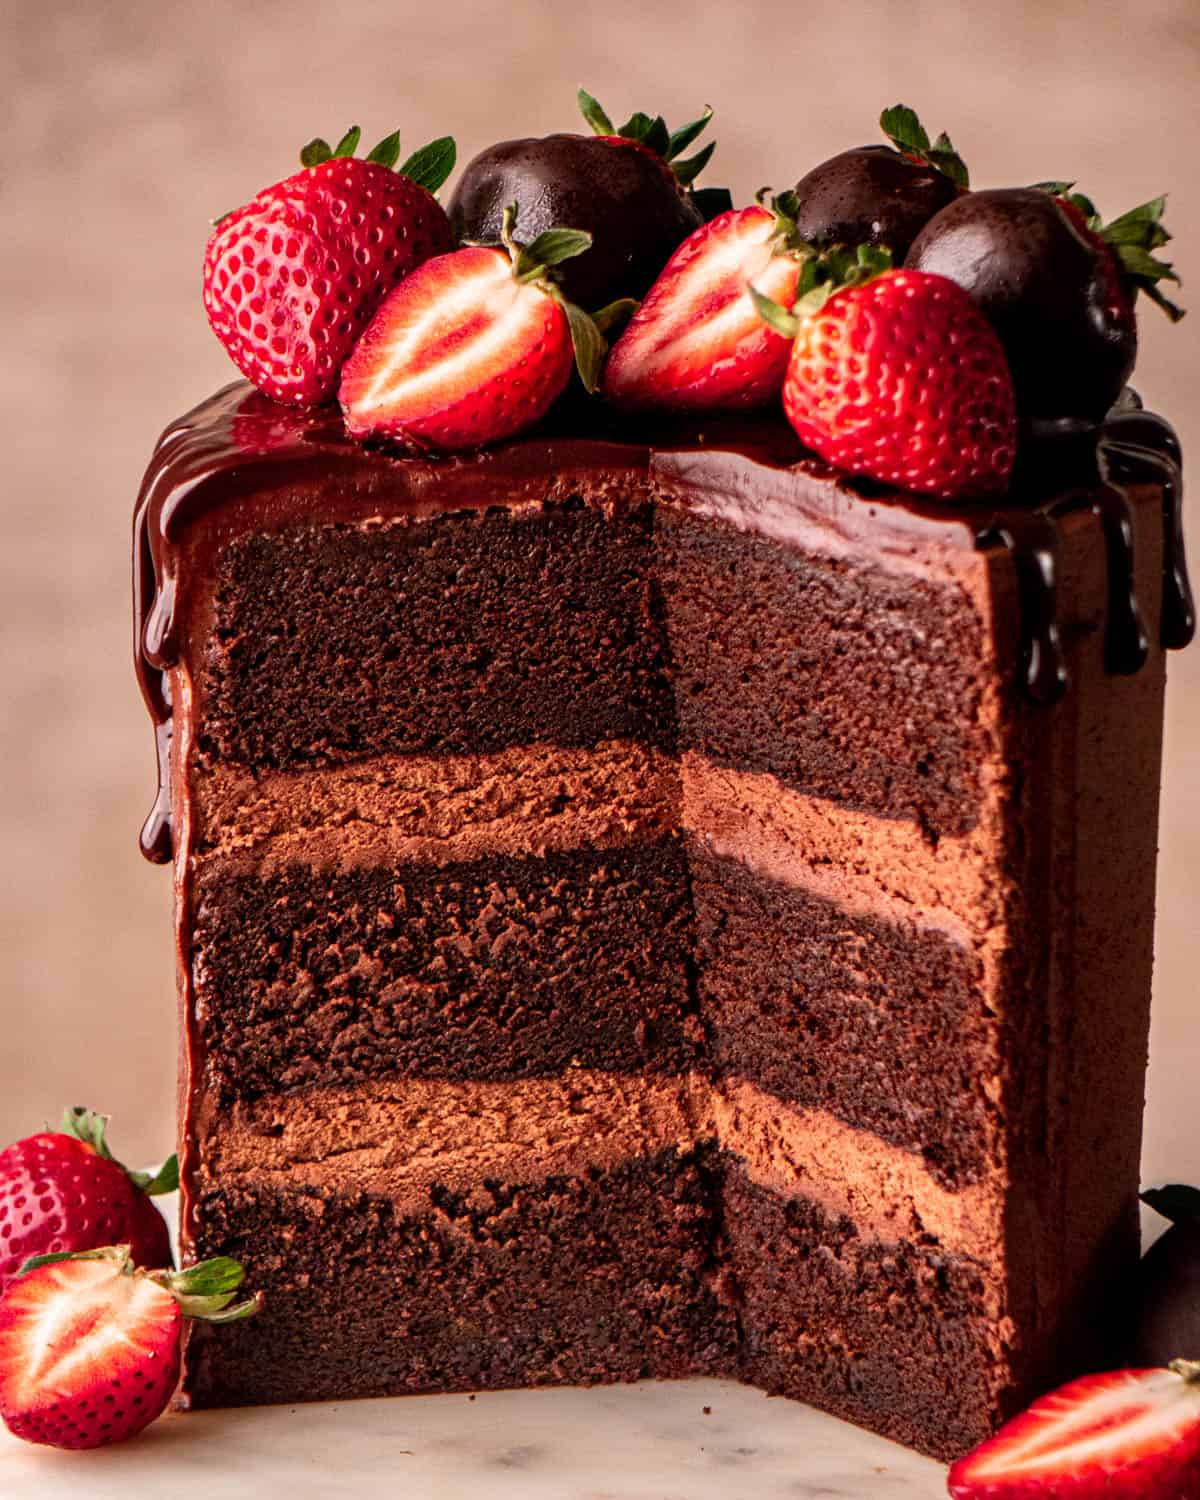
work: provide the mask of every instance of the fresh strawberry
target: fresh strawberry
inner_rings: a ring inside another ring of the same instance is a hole
[[[1177,1360],[1170,1368],[1117,1372],[1081,1378],[1042,1398],[950,1469],[948,1490],[955,1500],[1195,1500],[1200,1494],[1200,1364]]]
[[[760,319],[748,288],[752,284],[762,296],[792,304],[802,265],[795,251],[794,227],[783,207],[753,206],[725,212],[694,232],[675,251],[610,354],[604,375],[604,392],[612,401],[625,407],[703,410],[757,406],[775,398],[781,390],[791,349],[788,340]]]
[[[361,134],[354,126],[333,149],[318,139],[302,151],[303,170],[263,190],[250,203],[219,220],[207,246],[202,290],[210,324],[237,366],[261,390],[279,401],[302,405],[322,403],[335,395],[341,366],[383,297],[403,278],[428,259],[449,249],[454,241],[448,218],[433,194],[454,166],[454,141],[445,137],[413,155],[398,171],[393,169],[399,153],[399,135],[388,136],[364,160],[353,157]]]
[[[244,1275],[238,1262],[221,1257],[180,1272],[135,1270],[127,1244],[80,1253],[32,1258],[0,1302],[0,1416],[14,1435],[31,1442],[67,1449],[94,1448],[135,1435],[162,1413],[172,1395],[179,1375],[182,1327],[185,1317],[224,1324],[256,1313],[262,1298],[232,1302]]]
[[[351,434],[390,437],[417,447],[452,449],[479,446],[514,434],[541,418],[567,384],[574,361],[587,388],[594,391],[605,343],[596,323],[562,296],[551,267],[589,248],[590,235],[570,229],[547,229],[526,248],[513,239],[516,205],[506,211],[503,223],[504,250],[473,245],[428,262],[390,294],[345,366],[339,396]],[[611,307],[598,316],[607,322],[618,310]]]
[[[179,1181],[174,1155],[154,1174],[129,1170],[113,1158],[105,1139],[107,1117],[82,1108],[66,1110],[59,1131],[47,1131],[21,1140],[0,1153],[0,1296],[27,1257],[48,1253],[89,1250],[116,1242],[128,1242],[137,1264],[164,1268],[172,1263],[167,1227],[150,1196],[173,1191]]]
[[[966,294],[945,277],[891,268],[887,252],[860,246],[856,253],[837,249],[806,260],[800,282],[800,298],[790,314],[754,292],[756,304],[774,329],[794,336],[783,393],[786,415],[802,441],[836,467],[943,499],[983,496],[1005,489],[1015,457],[1016,421],[1012,381],[998,336]]]

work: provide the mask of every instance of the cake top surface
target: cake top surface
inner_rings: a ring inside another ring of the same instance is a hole
[[[204,304],[214,332],[254,387],[230,386],[166,429],[149,466],[135,516],[136,654],[141,685],[162,737],[170,726],[168,670],[177,658],[176,602],[185,540],[211,521],[216,531],[386,520],[573,501],[614,509],[650,499],[690,508],[787,544],[900,561],[985,551],[1011,566],[1022,605],[1022,677],[1030,699],[1051,703],[1068,686],[1056,599],[1063,526],[1100,527],[1108,571],[1107,666],[1117,674],[1139,670],[1150,650],[1134,575],[1133,486],[1161,492],[1163,524],[1162,646],[1185,646],[1195,628],[1182,542],[1180,460],[1175,433],[1126,389],[1137,349],[1136,297],[1143,292],[1175,319],[1161,197],[1107,222],[1071,182],[973,189],[965,162],[944,133],[932,139],[912,110],[898,104],[879,117],[887,144],[850,148],[798,177],[794,187],[736,208],[728,191],[696,185],[714,150],[701,144],[713,111],[671,131],[659,116],[637,112],[619,127],[583,89],[577,100],[589,131],[498,141],[465,166],[444,209],[436,195],[456,163],[453,138],[442,136],[398,166],[398,135],[359,158],[357,126],[335,144],[309,142],[297,171],[216,222],[204,260]]]

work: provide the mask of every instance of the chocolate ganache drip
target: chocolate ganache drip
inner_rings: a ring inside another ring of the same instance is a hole
[[[915,525],[957,545],[1004,546],[1012,556],[1020,593],[1022,682],[1029,699],[1042,705],[1057,701],[1070,685],[1059,623],[1060,523],[1069,514],[1090,510],[1103,527],[1109,579],[1104,664],[1114,674],[1135,674],[1146,662],[1150,641],[1135,587],[1135,534],[1129,489],[1148,484],[1161,488],[1164,535],[1161,642],[1168,650],[1186,647],[1195,633],[1195,613],[1184,552],[1180,448],[1172,427],[1129,394],[1099,427],[1064,426],[1035,433],[1024,449],[1012,491],[1029,499],[1019,506],[939,505],[856,485],[807,454],[780,420],[765,417],[705,425],[703,436],[685,427],[669,434],[633,432],[630,423],[604,431],[605,415],[591,417],[584,437],[574,410],[565,433],[553,428],[493,450],[441,459],[404,456],[348,439],[336,407],[306,410],[280,407],[239,381],[167,428],[150,462],[135,511],[133,536],[135,659],[139,682],[155,726],[159,789],[139,839],[144,856],[153,862],[169,862],[174,844],[171,807],[172,704],[169,671],[180,659],[178,604],[185,537],[194,520],[237,499],[270,492],[265,520],[351,521],[395,512],[422,515],[488,507],[499,493],[513,499],[567,499],[580,477],[614,495],[644,489],[660,458],[677,472],[683,459],[713,454],[745,460],[750,490],[768,491],[779,471],[807,474],[839,504],[869,508],[870,526],[907,532]],[[323,483],[336,481],[337,501],[321,509]]]

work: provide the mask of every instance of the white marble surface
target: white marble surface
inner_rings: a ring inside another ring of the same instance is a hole
[[[58,1453],[21,1444],[0,1429],[0,1496],[7,1500],[314,1500],[579,1500],[887,1500],[946,1500],[942,1467],[805,1407],[726,1382],[690,1381],[582,1390],[571,1389],[410,1398],[168,1415],[132,1442],[91,1453]]]

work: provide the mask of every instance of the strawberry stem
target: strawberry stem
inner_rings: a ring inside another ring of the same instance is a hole
[[[43,1266],[70,1261],[106,1260],[112,1262],[118,1275],[141,1277],[158,1285],[175,1299],[185,1317],[198,1322],[227,1323],[241,1320],[258,1312],[264,1300],[260,1292],[238,1303],[234,1298],[244,1279],[244,1270],[240,1263],[229,1257],[217,1257],[181,1270],[143,1270],[134,1265],[128,1243],[83,1251],[56,1252],[28,1258],[16,1273],[21,1277]]]
[[[512,263],[514,279],[520,284],[534,285],[556,302],[567,317],[577,371],[588,394],[594,394],[598,388],[601,370],[608,345],[595,319],[564,296],[555,279],[555,266],[586,251],[592,244],[591,233],[558,226],[544,231],[526,246],[514,237],[519,205],[513,203],[504,209],[500,236]],[[601,316],[610,324],[623,314],[624,301],[603,308]]]
[[[901,103],[883,111],[879,121],[881,128],[896,150],[905,156],[935,168],[963,190],[969,189],[969,173],[965,163],[954,147],[948,135],[944,131],[932,142],[915,111]]]
[[[172,1153],[154,1173],[131,1169],[116,1159],[107,1145],[106,1132],[110,1117],[80,1106],[66,1108],[58,1131],[87,1145],[105,1160],[112,1161],[123,1170],[137,1188],[149,1196],[154,1196],[175,1191],[179,1182],[177,1157]]]
[[[795,301],[789,311],[751,286],[747,288],[761,319],[786,338],[795,338],[803,321],[821,310],[834,292],[848,287],[862,285],[892,268],[892,257],[886,248],[867,245],[852,247],[837,245],[818,251],[813,246],[802,245],[803,261]]]
[[[453,137],[447,136],[436,139],[412,154],[396,169],[400,151],[400,135],[397,130],[384,138],[367,154],[365,161],[394,170],[435,194],[448,178],[456,163],[456,144]],[[337,158],[354,157],[361,139],[360,126],[350,126],[334,148],[323,138],[314,138],[301,149],[300,160],[303,167],[311,168]]]
[[[1161,220],[1167,203],[1165,196],[1159,196],[1135,207],[1105,225],[1091,198],[1074,190],[1074,184],[1067,182],[1044,182],[1033,185],[1039,190],[1047,192],[1079,216],[1087,230],[1109,246],[1117,263],[1121,277],[1134,296],[1140,290],[1166,313],[1172,322],[1178,322],[1185,314],[1184,310],[1168,298],[1158,284],[1164,280],[1179,284],[1181,279],[1172,264],[1153,253],[1173,238]]]
[[[594,133],[600,136],[627,139],[652,150],[667,162],[682,186],[689,187],[708,163],[715,149],[715,142],[708,143],[692,157],[681,160],[682,153],[703,133],[713,116],[713,108],[707,105],[696,119],[671,132],[661,115],[652,116],[637,110],[621,127],[615,127],[611,117],[591,94],[581,87],[577,92],[577,101],[583,117]]]

